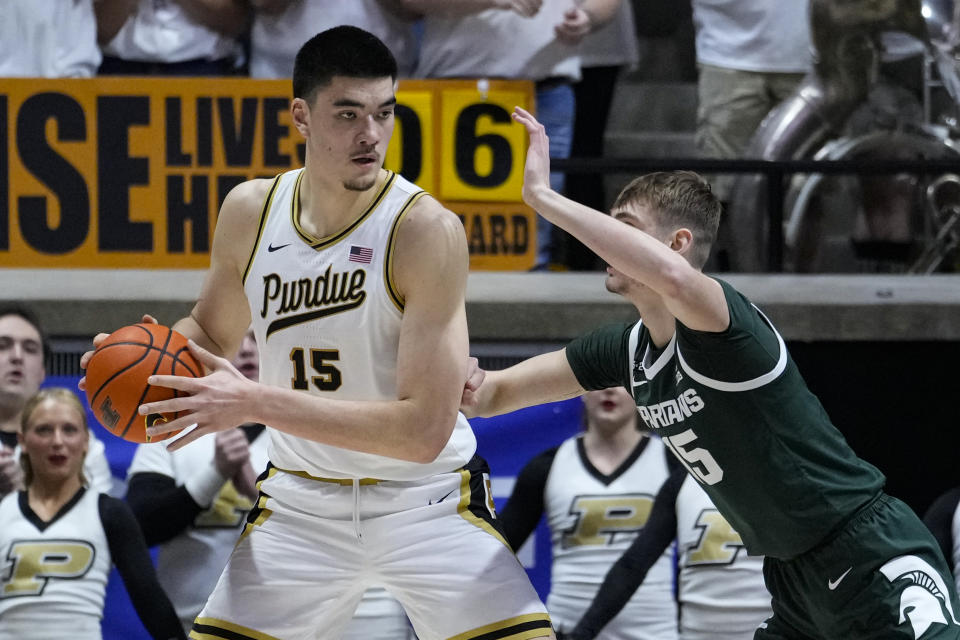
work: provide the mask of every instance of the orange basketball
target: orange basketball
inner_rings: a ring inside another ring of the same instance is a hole
[[[141,404],[169,399],[180,396],[182,392],[162,387],[151,386],[146,380],[153,374],[199,377],[204,375],[203,368],[188,349],[187,339],[178,332],[159,324],[137,324],[121,328],[109,335],[98,347],[89,361],[86,370],[86,391],[89,404],[100,423],[115,435],[130,441],[141,443],[161,440],[174,436],[178,431],[153,438],[148,437],[144,429],[159,422],[170,422],[181,414],[151,414],[143,417],[136,412]]]

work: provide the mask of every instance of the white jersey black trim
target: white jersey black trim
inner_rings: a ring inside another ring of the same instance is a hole
[[[300,188],[305,171],[301,170],[296,180],[291,201],[291,218],[293,227],[297,234],[315,250],[320,250],[330,247],[348,235],[361,224],[375,211],[391,188],[398,175],[388,170],[388,175],[369,205],[360,216],[344,229],[333,235],[321,238],[316,238],[303,229],[300,224]]]
[[[384,261],[384,280],[389,298],[399,311],[403,312],[405,302],[395,283],[393,266],[394,261],[397,232],[401,223],[416,202],[425,195],[426,191],[420,191],[411,195],[403,205],[393,221],[386,246],[386,257]]]
[[[243,273],[242,282],[244,285],[258,250],[267,217],[271,207],[274,194],[283,174],[280,174],[275,177],[266,197],[265,197],[259,220],[255,242]]]

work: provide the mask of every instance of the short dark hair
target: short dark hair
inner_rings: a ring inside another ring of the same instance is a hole
[[[706,263],[712,246],[716,240],[722,207],[722,203],[713,192],[709,183],[698,174],[690,171],[654,172],[640,176],[631,181],[618,195],[613,206],[613,211],[635,203],[649,206],[654,212],[658,226],[664,231],[685,227],[692,232],[694,239],[693,250],[689,262],[699,269]]]
[[[8,303],[6,304],[0,304],[0,318],[13,315],[21,318],[35,328],[40,338],[44,359],[45,368],[51,359],[51,350],[48,338],[41,324],[37,315],[29,308],[23,305],[14,303]]]
[[[339,26],[324,31],[314,36],[301,47],[296,56],[293,73],[293,97],[309,100],[314,91],[330,83],[335,76],[343,76],[353,78],[382,78],[388,76],[395,80],[398,74],[396,60],[388,47],[373,34],[354,26]]]

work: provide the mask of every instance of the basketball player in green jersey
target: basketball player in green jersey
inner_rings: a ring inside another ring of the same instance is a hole
[[[700,272],[716,234],[721,206],[705,180],[690,172],[657,173],[637,178],[620,193],[610,217],[569,200],[550,189],[547,139],[542,127],[529,113],[517,108],[513,117],[527,128],[530,138],[523,192],[525,201],[549,220],[573,234],[608,263],[607,288],[632,301],[643,321],[600,329],[576,339],[564,350],[541,355],[499,372],[474,371],[464,390],[463,406],[467,415],[494,415],[615,385],[631,391],[643,422],[656,432],[707,492],[753,554],[767,556],[764,572],[774,614],[755,632],[756,639],[960,638],[957,597],[946,564],[930,533],[905,504],[883,493],[884,475],[854,454],[805,384],[775,328],[760,311],[730,285]]]

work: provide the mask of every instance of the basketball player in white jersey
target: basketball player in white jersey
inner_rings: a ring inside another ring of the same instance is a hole
[[[164,446],[141,444],[137,448],[128,472],[127,503],[131,506],[149,546],[158,545],[157,572],[160,583],[169,596],[187,633],[217,582],[241,531],[247,514],[258,497],[253,483],[257,473],[268,465],[268,437],[262,424],[248,423],[235,429],[219,432],[212,438],[203,438],[193,445],[171,452]],[[409,626],[400,605],[381,589],[372,589],[365,594],[344,637],[350,640],[403,640],[409,636]],[[250,380],[259,380],[259,352],[252,330],[245,335],[232,364]]]
[[[653,569],[659,561],[658,554],[677,543],[679,556],[678,597],[680,608],[680,640],[751,640],[758,626],[772,614],[770,595],[763,582],[763,557],[748,555],[740,536],[721,515],[706,493],[682,467],[677,467],[659,490],[644,529],[619,559],[613,564],[589,607],[573,628],[563,635],[564,640],[589,640],[606,637],[607,628],[619,619],[621,608],[631,601],[632,594],[651,578],[657,579]]]
[[[469,360],[464,303],[468,258],[464,231],[455,215],[401,177],[381,167],[394,122],[396,63],[385,45],[369,33],[353,27],[335,27],[312,38],[298,52],[293,73],[292,120],[307,142],[305,167],[270,180],[252,180],[236,187],[226,198],[218,218],[209,271],[197,305],[174,327],[195,342],[191,348],[212,373],[198,380],[154,375],[149,382],[184,390],[190,397],[141,406],[141,412],[186,409],[190,417],[160,425],[150,435],[198,424],[170,447],[175,450],[202,436],[254,421],[271,426],[270,468],[261,476],[259,500],[218,584],[192,629],[193,638],[338,638],[367,587],[383,586],[402,603],[420,640],[553,637],[546,611],[498,528],[487,487],[488,470],[474,455],[477,441],[458,407]],[[233,354],[251,320],[261,352],[260,384],[248,380],[218,354]]]
[[[583,396],[586,431],[533,458],[518,474],[516,485],[500,517],[508,540],[515,550],[521,547],[545,512],[552,539],[551,589],[546,604],[558,632],[571,630],[590,605],[613,562],[617,561],[646,525],[657,492],[670,473],[669,463],[679,467],[660,440],[637,429],[638,415],[631,395],[620,387],[589,392]],[[602,640],[677,640],[677,608],[674,593],[673,546],[669,543],[659,549],[648,578],[598,636]]]

